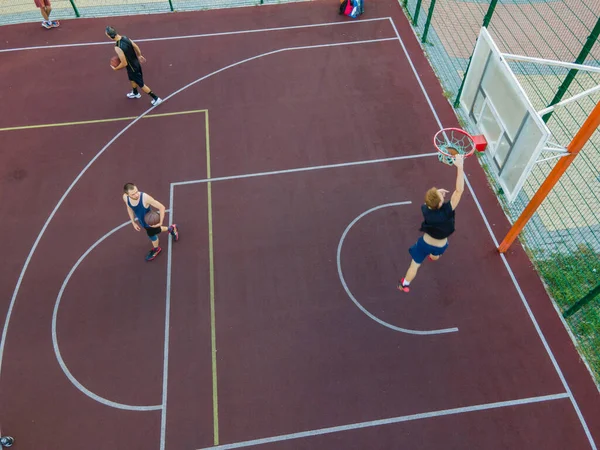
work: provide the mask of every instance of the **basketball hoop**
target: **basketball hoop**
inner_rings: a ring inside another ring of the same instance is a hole
[[[472,156],[475,150],[483,152],[488,144],[483,135],[472,136],[464,130],[456,128],[447,128],[441,130],[436,133],[433,139],[434,144],[439,153],[438,157],[439,161],[452,166],[454,162],[454,158],[457,154],[461,154],[466,158]]]

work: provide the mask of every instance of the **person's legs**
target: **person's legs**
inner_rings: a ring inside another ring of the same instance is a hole
[[[162,230],[163,227],[159,228],[150,227],[145,229],[152,244],[152,248],[149,252],[146,257],[146,261],[151,261],[157,257],[162,250],[159,244],[159,240],[158,235]]]
[[[169,232],[176,242],[179,238],[179,236],[177,224],[173,224],[167,228],[166,226],[146,228],[146,231],[152,244],[152,248],[147,255],[146,258],[147,261],[152,261],[162,250],[159,244],[159,234],[162,232]]]
[[[137,85],[141,88],[143,92],[149,95],[153,99],[151,104],[155,106],[162,103],[162,99],[157,96],[151,89],[149,86],[145,85],[143,78],[143,74],[140,67],[139,72],[132,73],[132,79],[136,81]]]
[[[412,258],[410,265],[404,277],[399,280],[397,288],[405,293],[410,291],[409,287],[410,282],[414,279],[420,266],[428,254],[426,244],[421,236],[414,245],[409,248],[409,252]]]
[[[416,277],[419,268],[421,264],[417,263],[412,259],[409,267],[404,277],[398,282],[397,288],[404,292],[409,292],[410,290],[409,286],[411,281]]]
[[[40,7],[40,11],[43,18],[45,22],[50,22],[49,16],[49,12],[46,10],[49,8],[42,6],[44,7]],[[51,12],[51,9],[50,10]]]
[[[160,98],[154,93],[153,92],[149,86],[145,85],[144,84],[141,88],[143,92],[144,92],[154,99],[152,100],[152,104],[156,106],[157,105],[161,103],[162,103],[162,99]]]
[[[421,265],[413,260],[412,260],[408,269],[403,279],[405,283],[402,283],[406,285],[407,285],[414,280]]]
[[[405,277],[400,280],[398,284],[398,289],[405,292],[409,292],[409,286],[416,276],[420,266],[426,258],[434,261],[438,260],[448,247],[448,243],[443,247],[436,247],[426,243],[421,236],[418,241],[409,249],[412,259],[411,263],[405,275]]]
[[[152,92],[151,88],[145,84],[143,78],[143,74],[140,68],[135,71],[128,69],[128,76],[133,88],[133,92],[126,95],[130,98],[141,98],[137,90],[139,88],[145,93],[152,97],[152,105],[156,106],[161,103],[162,103],[162,99]]]
[[[132,91],[129,93],[127,93],[127,97],[132,99],[141,98],[141,94],[138,91],[138,85],[135,81],[131,80],[130,79],[130,83],[132,87]]]

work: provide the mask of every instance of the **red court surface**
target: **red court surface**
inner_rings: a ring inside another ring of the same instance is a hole
[[[1,344],[0,423],[4,432],[16,437],[15,449],[310,449],[595,449],[600,439],[600,395],[525,253],[517,244],[505,257],[496,253],[496,243],[510,227],[475,158],[466,161],[468,185],[457,212],[457,228],[444,258],[424,263],[409,295],[396,291],[395,284],[411,262],[407,249],[417,238],[424,192],[431,186],[454,188],[455,170],[438,162],[430,141],[437,129],[459,125],[397,1],[371,3],[359,21],[337,16],[336,5],[324,1],[252,8],[64,22],[50,33],[32,24],[3,27],[0,45],[3,114],[0,118],[1,156],[0,213],[5,219],[4,262],[0,277],[0,312],[5,318]],[[150,263],[144,261],[149,240],[131,227],[121,197],[123,183],[131,181],[169,207],[168,220],[180,224],[180,242],[161,236],[162,255]],[[126,74],[109,72],[108,61],[113,51],[102,33],[107,22],[139,43],[146,58],[145,81],[167,102],[151,110],[148,96],[128,101]]]

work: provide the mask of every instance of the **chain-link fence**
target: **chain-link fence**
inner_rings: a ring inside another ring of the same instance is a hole
[[[185,11],[270,4],[289,2],[293,0],[52,0],[52,18],[57,20],[80,17],[101,17],[137,14],[162,13],[176,11]],[[33,0],[0,0],[0,25],[37,21],[41,21],[41,16],[39,11],[36,7]]]
[[[444,89],[445,95],[454,105],[480,29],[485,24],[502,52],[596,66],[600,65],[600,0],[399,0],[423,44],[424,49]],[[524,229],[520,239],[556,304],[565,318],[587,363],[600,384],[600,134],[596,132]],[[600,74],[524,62],[511,62],[510,66],[536,109],[543,110],[561,96],[565,99],[600,84]],[[557,109],[546,121],[552,133],[552,141],[567,146],[600,98],[599,92]],[[490,169],[491,162],[484,153],[479,159],[510,221],[515,221],[555,164],[556,159],[536,164],[517,199],[509,204]],[[458,108],[457,114],[463,126],[471,132],[480,134]]]

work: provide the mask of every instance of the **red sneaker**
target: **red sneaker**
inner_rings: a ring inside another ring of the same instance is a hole
[[[397,289],[404,292],[408,293],[410,290],[409,286],[404,286],[404,278],[403,278],[398,282],[397,287]]]
[[[179,237],[178,228],[177,224],[172,224],[169,228],[168,230],[171,235],[174,239],[176,241],[178,241]]]

